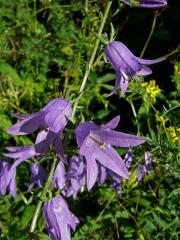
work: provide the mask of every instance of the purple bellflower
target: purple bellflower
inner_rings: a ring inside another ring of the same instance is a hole
[[[85,160],[82,156],[78,155],[78,156],[75,155],[71,158],[69,167],[67,176],[70,180],[73,196],[75,198],[77,194],[81,189],[81,188],[85,186],[86,180],[86,167]]]
[[[23,135],[30,134],[38,129],[42,129],[37,136],[36,141],[35,148],[37,153],[46,153],[53,142],[55,143],[56,152],[63,156],[63,150],[62,143],[60,138],[63,130],[67,123],[67,118],[71,117],[72,109],[69,101],[64,99],[56,98],[48,103],[43,109],[37,112],[30,114],[15,114],[13,115],[21,120],[10,128],[7,132],[13,135]]]
[[[152,71],[147,65],[155,64],[164,60],[164,58],[153,60],[148,60],[139,58],[134,55],[133,54],[122,42],[116,41],[112,41],[107,45],[106,46],[104,51],[107,59],[114,69],[116,74],[116,81],[115,85],[113,89],[110,93],[109,96],[113,94],[120,86],[121,90],[121,95],[122,97],[125,93],[128,87],[128,81],[129,77],[134,78],[132,77],[139,76],[146,76],[152,73]]]
[[[33,146],[25,146],[21,147],[6,147],[7,151],[8,149],[10,153],[2,154],[7,157],[15,159],[14,163],[12,164],[10,164],[6,162],[4,162],[4,164],[3,168],[1,172],[1,175],[0,186],[4,180],[5,183],[4,186],[4,189],[8,190],[12,196],[16,197],[16,180],[15,182],[16,174],[16,167],[23,162],[28,159],[34,156],[35,156],[35,150]],[[6,191],[3,191],[2,194],[5,194]]]
[[[47,174],[42,165],[39,164],[34,162],[30,164],[31,178],[29,186],[28,191],[31,191],[33,188],[35,184],[38,188],[42,188],[46,179],[47,179]]]
[[[138,169],[137,181],[142,181],[142,180],[145,175],[147,171],[145,166],[144,165],[140,165],[139,164]]]
[[[152,154],[149,152],[145,152],[145,164],[147,171],[148,172],[152,170]]]
[[[5,195],[7,191],[8,192],[14,197],[16,197],[16,179],[15,181],[16,175],[16,167],[13,167],[12,164],[9,163],[3,160],[0,160],[0,194],[3,195]]]
[[[149,152],[145,152],[145,159],[144,157],[145,164],[143,165],[139,165],[138,168],[138,172],[137,179],[138,181],[142,181],[142,180],[146,173],[149,173],[152,169],[152,154]]]
[[[50,237],[54,240],[69,240],[71,239],[70,234],[70,230],[71,228],[74,232],[76,227],[76,226],[79,222],[79,221],[75,216],[69,209],[67,204],[64,199],[60,196],[56,197],[43,205],[43,213],[46,220],[47,226],[47,230]]]
[[[65,169],[63,161],[59,161],[59,162],[55,170],[53,179],[54,183],[54,187],[57,188],[59,188],[61,190],[65,187],[67,178],[65,173]]]
[[[98,168],[97,161],[106,168],[123,177],[128,178],[128,172],[123,160],[121,159],[120,155],[116,152],[112,146],[125,147],[131,147],[139,145],[144,143],[145,141],[144,137],[139,137],[132,135],[112,130],[112,129],[116,128],[120,120],[120,116],[117,116],[105,125],[99,126],[92,122],[85,122],[77,127],[75,130],[76,138],[77,143],[80,148],[80,154],[85,156],[87,165],[87,187],[89,191],[95,183],[97,179],[98,175]]]
[[[149,8],[158,8],[165,7],[167,4],[167,0],[123,0],[124,2],[125,3],[132,7],[136,7]],[[133,3],[134,1],[134,5]]]

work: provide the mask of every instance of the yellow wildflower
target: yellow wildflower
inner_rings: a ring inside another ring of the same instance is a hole
[[[146,88],[146,92],[147,92],[150,98],[150,100],[153,100],[151,101],[156,102],[156,97],[161,91],[161,90],[157,84],[156,86],[156,81],[154,80],[150,80],[150,81],[148,84],[147,82],[141,83],[141,86]]]
[[[167,130],[174,144],[175,143],[177,142],[180,143],[180,128],[177,128],[173,126],[169,126],[171,127],[167,128]]]
[[[161,114],[157,111],[155,115],[156,119],[157,122],[161,122],[164,126],[165,124],[168,120],[169,119],[165,116],[159,115]]]
[[[160,90],[159,86],[156,85],[156,81],[155,80],[151,80],[146,88],[146,90],[149,94],[150,98],[155,102],[156,100],[156,96],[161,92],[161,88]]]

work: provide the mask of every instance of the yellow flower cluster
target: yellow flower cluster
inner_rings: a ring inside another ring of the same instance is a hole
[[[156,81],[154,80],[150,80],[149,84],[148,82],[147,84],[146,82],[141,84],[142,87],[145,87],[148,94],[150,98],[153,102],[156,102],[156,97],[161,91],[161,90],[157,84],[156,86]]]
[[[177,128],[173,126],[169,126],[171,127],[167,128],[167,130],[169,134],[170,135],[173,142],[173,143],[177,143],[175,142],[180,143],[180,128]]]
[[[169,119],[165,116],[159,115],[161,114],[157,111],[155,115],[156,119],[157,122],[161,122],[163,126],[164,124],[165,126],[165,124],[168,120]]]

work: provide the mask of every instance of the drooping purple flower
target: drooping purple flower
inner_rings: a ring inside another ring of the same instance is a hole
[[[16,175],[16,167],[15,167],[11,164],[6,161],[2,160],[0,160],[0,193],[1,195],[5,195],[8,191],[14,198],[16,195],[16,179],[15,181]]]
[[[115,85],[113,89],[110,93],[109,95],[112,95],[120,86],[121,90],[121,95],[122,97],[125,93],[128,87],[128,81],[129,77],[132,78],[136,76],[146,76],[152,73],[152,71],[147,65],[155,64],[164,60],[164,58],[153,60],[148,60],[139,58],[134,55],[122,42],[116,41],[112,41],[107,45],[106,46],[104,51],[107,59],[114,69],[116,74],[116,81]]]
[[[80,154],[85,156],[87,165],[87,187],[89,191],[95,183],[97,179],[98,175],[98,168],[97,161],[103,166],[108,169],[109,169],[120,176],[128,178],[128,172],[123,160],[121,159],[120,155],[116,152],[112,146],[125,147],[131,147],[139,145],[145,142],[144,138],[112,130],[116,127],[121,117],[117,116],[109,122],[103,126],[99,126],[92,122],[85,122],[77,127],[75,130],[77,143],[80,148]]]
[[[109,187],[113,189],[114,190],[116,190],[119,194],[122,190],[122,184],[121,186],[122,182],[122,177],[111,171],[108,171],[108,175],[111,177],[111,181],[109,185]]]
[[[69,209],[67,204],[64,199],[60,196],[58,196],[43,204],[43,213],[46,220],[47,226],[47,230],[50,237],[54,240],[69,240],[71,239],[70,234],[70,230],[71,228],[74,232],[76,227],[76,226],[79,222],[79,221],[75,216]]]
[[[65,187],[67,178],[65,173],[65,169],[63,161],[59,161],[59,162],[55,170],[53,179],[54,183],[54,187],[57,188],[59,188],[61,190]]]
[[[165,7],[167,4],[167,0],[123,0],[125,3],[132,7],[136,7],[149,8],[158,8]],[[133,3],[134,1],[134,5]]]
[[[152,170],[152,154],[149,152],[145,152],[145,164],[147,171],[148,172]]]
[[[10,128],[7,132],[13,135],[24,135],[32,133],[38,129],[43,129],[39,133],[37,137],[35,146],[36,152],[42,153],[46,153],[53,142],[55,142],[55,147],[59,154],[64,154],[61,153],[62,149],[62,145],[60,137],[64,128],[67,123],[67,118],[71,117],[72,111],[71,105],[69,101],[65,99],[55,98],[48,103],[43,109],[37,112],[30,114],[15,114],[13,115],[21,120]]]
[[[143,178],[147,171],[146,167],[144,165],[140,165],[139,164],[138,169],[137,181],[142,181]]]
[[[138,181],[142,181],[142,180],[146,173],[149,173],[152,169],[152,154],[149,152],[145,152],[145,155],[144,160],[145,164],[143,165],[139,165],[138,168],[138,174],[137,179]]]
[[[133,159],[133,153],[130,149],[126,154],[124,158],[124,162],[127,168],[129,168]]]
[[[42,188],[46,179],[47,179],[47,174],[42,165],[34,162],[30,164],[31,178],[29,186],[28,191],[31,191],[35,184],[38,188]]]
[[[16,180],[15,182],[16,174],[16,167],[24,161],[35,156],[35,150],[33,146],[24,146],[20,147],[6,147],[7,151],[8,149],[10,153],[2,154],[7,157],[15,159],[14,163],[12,164],[10,164],[5,161],[4,160],[3,167],[1,172],[0,183],[1,187],[0,188],[4,190],[2,191],[0,191],[3,195],[7,192],[5,191],[9,191],[11,195],[15,197],[16,195]]]
[[[76,197],[77,194],[81,188],[85,186],[86,178],[86,166],[85,161],[83,157],[79,155],[78,156],[74,155],[70,160],[70,163],[67,176],[70,181],[72,189],[73,189],[73,197]]]

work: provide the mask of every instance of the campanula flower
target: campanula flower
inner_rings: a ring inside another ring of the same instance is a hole
[[[140,165],[139,164],[138,169],[137,181],[142,181],[142,180],[145,175],[147,171],[145,166],[144,165]]]
[[[16,167],[4,160],[0,160],[0,193],[1,195],[5,195],[8,191],[14,198],[16,195],[16,179],[15,181],[16,175]]]
[[[110,93],[109,95],[112,95],[120,86],[121,90],[121,95],[122,97],[125,93],[128,87],[128,81],[129,77],[132,78],[136,76],[146,76],[152,73],[152,71],[147,65],[155,64],[164,60],[164,58],[153,60],[148,60],[139,58],[134,55],[133,54],[122,42],[116,41],[112,41],[107,45],[106,46],[104,51],[107,59],[114,69],[116,74],[116,81],[115,85],[113,89]]]
[[[70,181],[72,189],[73,189],[73,197],[76,197],[77,194],[81,188],[85,186],[86,180],[86,165],[85,160],[82,156],[78,155],[79,156],[74,155],[70,160],[70,163],[67,176]]]
[[[138,181],[142,181],[142,180],[146,173],[149,173],[152,169],[152,154],[149,152],[145,152],[144,163],[144,165],[139,165],[138,168],[138,174],[137,179]]]
[[[125,3],[132,7],[136,7],[149,8],[158,8],[165,7],[167,4],[167,0],[123,0],[124,2]]]
[[[43,213],[46,220],[47,226],[47,230],[50,237],[54,240],[69,240],[71,239],[70,234],[70,230],[71,228],[74,232],[76,227],[76,226],[79,222],[79,221],[75,216],[69,209],[67,204],[64,199],[60,196],[58,196],[43,204]]]
[[[69,101],[64,99],[56,98],[48,103],[43,109],[37,112],[30,114],[15,114],[13,115],[21,120],[10,128],[7,132],[13,135],[23,135],[30,134],[38,129],[42,129],[37,136],[35,146],[36,152],[42,153],[46,153],[52,143],[55,143],[55,148],[58,153],[62,154],[62,144],[60,138],[63,130],[67,123],[67,118],[71,117],[72,111],[71,105]]]
[[[85,122],[77,127],[75,130],[77,143],[80,148],[80,154],[85,156],[86,160],[87,168],[87,187],[89,191],[95,183],[97,179],[98,175],[98,168],[97,161],[106,168],[123,177],[128,178],[128,172],[124,162],[121,158],[119,154],[116,152],[112,146],[125,147],[131,147],[139,145],[145,142],[144,138],[112,130],[116,127],[119,122],[120,118],[118,115],[105,125],[99,126],[92,122]]]
[[[59,161],[59,162],[55,170],[53,180],[54,182],[54,186],[55,188],[59,188],[61,191],[65,186],[66,182],[67,178],[66,179],[65,169],[63,161]]]
[[[152,170],[152,154],[149,152],[145,152],[145,164],[147,171],[148,172]]]
[[[14,163],[12,164],[10,164],[6,163],[2,172],[2,177],[0,181],[2,182],[2,179],[6,179],[5,182],[6,180],[5,188],[9,190],[12,196],[16,197],[16,183],[15,179],[16,175],[16,167],[20,164],[26,160],[35,156],[36,155],[35,150],[33,146],[22,146],[20,147],[6,147],[6,149],[11,153],[2,154],[7,157],[15,159]]]
[[[34,162],[30,164],[31,178],[29,186],[28,191],[31,191],[35,184],[38,188],[42,188],[46,179],[47,179],[47,174],[42,165]]]

